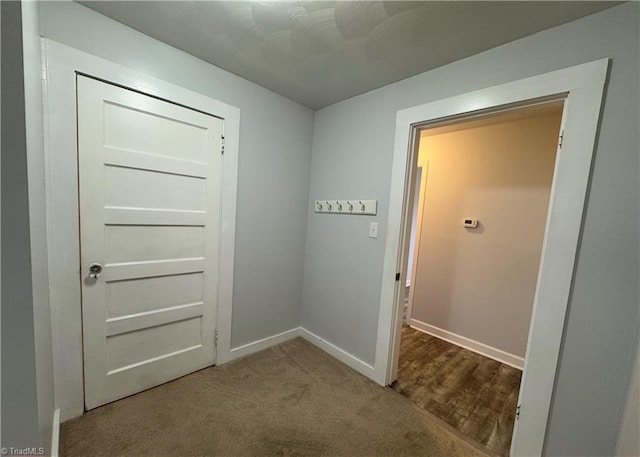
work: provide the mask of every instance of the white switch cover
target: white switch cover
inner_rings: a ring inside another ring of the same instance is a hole
[[[369,228],[369,237],[372,238],[378,238],[378,223],[376,222],[371,222]]]

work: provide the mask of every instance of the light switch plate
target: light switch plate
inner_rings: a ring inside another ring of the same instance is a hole
[[[371,222],[369,226],[369,237],[372,238],[378,238],[378,222]]]

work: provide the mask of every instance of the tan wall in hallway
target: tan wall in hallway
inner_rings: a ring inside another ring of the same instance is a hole
[[[419,163],[427,173],[422,175],[426,186],[419,245],[412,304],[412,318],[427,324],[522,358],[525,353],[556,153],[556,145],[561,118],[561,106],[551,111],[534,112],[528,117],[513,120],[513,115],[497,117],[483,125],[433,135],[434,131],[424,132],[420,144]],[[474,229],[465,228],[462,220],[466,218],[479,219],[479,226]]]

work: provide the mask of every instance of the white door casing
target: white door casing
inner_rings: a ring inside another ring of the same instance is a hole
[[[216,361],[218,365],[235,358],[231,350],[231,321],[233,296],[240,123],[241,114],[238,108],[218,100],[223,95],[214,88],[209,95],[199,93],[45,38],[42,38],[45,121],[45,182],[47,193],[47,243],[49,251],[49,280],[52,326],[52,344],[55,397],[62,422],[78,416],[84,411],[83,353],[81,310],[81,283],[79,279],[80,258],[79,241],[77,134],[76,114],[77,74],[88,75],[162,99],[167,100],[211,114],[224,120],[225,150],[223,154],[219,269]]]
[[[214,334],[215,330],[218,273],[223,120],[206,114],[84,76],[78,76],[78,155],[85,393],[85,407],[90,409],[215,364]],[[103,268],[98,277],[92,277],[89,268],[95,262]]]
[[[410,217],[411,197],[406,185],[414,180],[416,134],[419,128],[428,124],[470,117],[551,100],[564,100],[562,146],[557,155],[542,252],[519,399],[520,414],[515,426],[510,455],[519,456],[542,455],[567,307],[569,300],[597,129],[609,63],[608,58],[591,62],[408,108],[397,112],[388,218],[379,313],[375,364],[376,382],[387,385],[396,377],[401,311],[401,290],[397,286],[406,280],[401,273],[400,283],[395,280],[396,273],[402,271],[408,248],[409,232],[406,222]]]

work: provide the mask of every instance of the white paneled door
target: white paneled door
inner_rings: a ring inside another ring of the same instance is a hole
[[[81,265],[85,384],[85,407],[90,409],[157,385],[213,364],[215,360],[215,330],[218,271],[223,120],[129,90],[78,75],[78,123]]]

